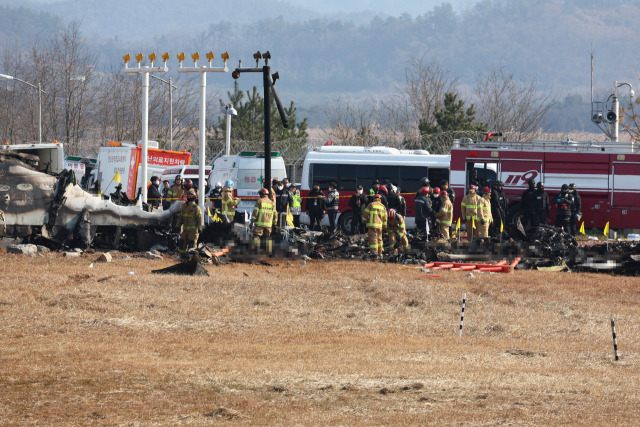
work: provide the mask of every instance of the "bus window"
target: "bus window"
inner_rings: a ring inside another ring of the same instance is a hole
[[[429,168],[428,175],[430,182],[431,187],[440,187],[443,181],[448,181],[449,177],[449,170],[445,168],[435,168],[431,167],[433,168]]]
[[[352,165],[339,165],[339,181],[338,183],[340,191],[356,191],[356,168]]]
[[[403,193],[414,193],[419,190],[420,180],[424,177],[428,177],[428,173],[429,171],[427,167],[411,166],[407,166],[403,167],[400,167],[400,178],[399,183]]]
[[[324,164],[313,164],[313,169],[312,174],[313,178],[310,187],[316,182],[320,184],[320,189],[327,189],[331,181],[337,180],[338,174],[338,165]]]
[[[377,169],[377,177],[383,185],[387,180],[395,184],[399,183],[399,171],[400,167],[396,165],[392,166],[380,165]]]
[[[358,165],[357,168],[357,184],[362,185],[365,190],[366,191],[371,188],[373,180],[378,178],[376,175],[376,166],[370,165]]]

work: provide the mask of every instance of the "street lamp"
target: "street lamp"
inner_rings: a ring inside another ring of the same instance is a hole
[[[173,122],[172,103],[173,105],[172,98],[172,93],[174,88],[177,89],[177,87],[176,86],[172,84],[172,80],[170,76],[168,80],[169,81],[167,81],[152,74],[149,76],[164,83],[168,85],[169,87],[170,109],[170,150],[174,151],[173,150],[172,135],[173,137]]]
[[[2,74],[0,74],[0,78],[8,80],[15,80],[27,85],[34,89],[38,90],[39,100],[39,132],[38,141],[40,145],[42,142],[42,107],[42,93],[47,93],[41,89],[41,82],[36,86],[32,84],[13,76]]]
[[[629,95],[632,100],[635,95],[635,93],[631,85],[631,84],[625,82],[619,83],[614,81],[614,89],[612,101],[612,110],[615,114],[613,126],[613,138],[612,138],[614,142],[618,142],[619,128],[619,103],[617,93],[617,88],[626,85],[630,87]]]
[[[226,107],[225,105],[226,111],[226,136],[225,153],[227,156],[230,155],[230,143],[231,123],[231,116],[233,115],[237,115],[237,111],[234,109],[232,105],[227,105]]]

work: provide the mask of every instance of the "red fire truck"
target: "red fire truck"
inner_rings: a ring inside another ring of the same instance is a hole
[[[509,216],[506,222],[513,222],[520,213],[520,199],[528,180],[544,183],[552,205],[551,219],[556,214],[552,198],[559,193],[562,184],[575,183],[581,197],[583,220],[586,227],[603,228],[608,221],[611,228],[640,228],[640,153],[631,142],[596,142],[558,141],[510,142],[487,141],[479,142],[463,139],[454,141],[451,153],[450,184],[459,196],[454,207],[454,220],[460,216],[460,201],[469,183],[476,182],[481,188],[490,184],[496,179],[504,182],[504,190],[509,206]]]

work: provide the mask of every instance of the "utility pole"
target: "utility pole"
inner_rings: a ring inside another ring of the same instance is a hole
[[[253,56],[256,61],[256,68],[243,68],[240,60],[237,69],[232,72],[232,77],[237,80],[241,73],[250,72],[263,73],[264,101],[264,125],[265,141],[264,145],[265,163],[265,188],[270,191],[271,185],[271,117],[270,113],[271,103],[271,95],[272,93],[284,127],[288,129],[288,122],[274,83],[279,77],[278,72],[272,75],[268,63],[271,56],[269,50],[263,54],[258,50]],[[265,66],[259,67],[260,59],[265,59]]]

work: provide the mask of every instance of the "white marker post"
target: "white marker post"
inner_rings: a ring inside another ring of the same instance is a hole
[[[464,293],[463,296],[462,307],[460,324],[459,329],[459,335],[461,338],[463,323],[464,318],[464,314],[466,299],[466,293]]]
[[[178,72],[191,72],[200,73],[200,85],[201,89],[200,94],[199,145],[199,165],[198,204],[204,213],[205,187],[204,183],[205,179],[206,143],[206,72],[228,72],[227,63],[229,56],[228,52],[223,53],[221,57],[224,61],[224,67],[212,67],[211,63],[214,57],[213,51],[206,54],[209,65],[200,67],[196,66],[199,58],[199,53],[197,52],[191,55],[194,64],[193,67],[183,68],[182,63],[184,59],[184,53],[178,54],[179,66]]]
[[[169,56],[168,53],[162,54],[163,62],[163,67],[154,68],[153,64],[156,58],[155,52],[149,55],[150,65],[142,67],[141,64],[143,57],[142,52],[136,56],[138,68],[128,69],[128,63],[131,59],[129,54],[123,56],[125,63],[124,73],[142,74],[142,87],[143,91],[142,104],[142,149],[141,168],[142,188],[140,208],[143,209],[143,203],[147,203],[147,196],[148,192],[147,185],[148,155],[148,132],[149,98],[149,77],[150,73],[159,72],[168,72],[166,62]]]

